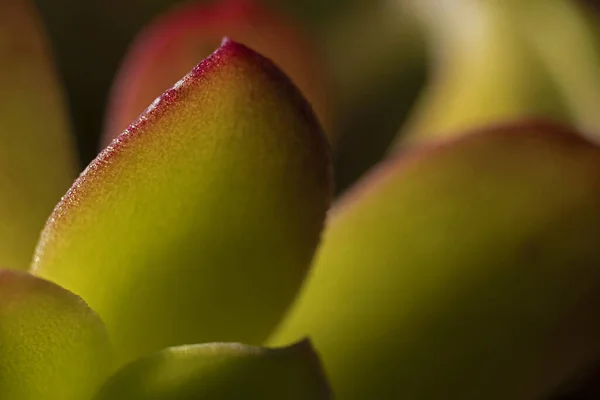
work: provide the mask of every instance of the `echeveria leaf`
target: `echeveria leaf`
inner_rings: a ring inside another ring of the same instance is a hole
[[[330,159],[326,141],[308,104],[281,71],[263,57],[243,45],[229,41],[153,104],[132,126],[93,161],[56,208],[41,237],[33,267],[35,272],[79,294],[103,317],[122,359],[130,360],[168,346],[220,341],[260,344],[275,325],[300,287],[318,241],[331,192]]]
[[[327,400],[332,398],[319,358],[307,340],[286,348],[270,349],[249,346],[236,343],[216,343],[176,347],[167,349],[136,361],[124,367],[111,378],[101,390],[96,400],[231,400],[245,399],[264,400]]]
[[[91,398],[110,373],[112,366],[110,347],[104,327],[98,316],[77,296],[52,283],[19,271],[0,270],[0,397],[4,400],[83,400]]]
[[[256,0],[228,0],[209,4],[203,1],[186,4],[163,16],[150,25],[138,36],[122,66],[113,89],[104,136],[105,145],[117,136],[158,96],[172,85],[217,47],[224,36],[244,44],[274,61],[292,79],[309,101],[325,127],[329,128],[331,117],[325,68],[320,62],[314,45],[282,15],[262,7]]]
[[[9,268],[25,269],[29,266],[35,245],[45,221],[60,198],[76,176],[76,171],[63,99],[40,23],[28,0],[2,0],[0,4],[0,86],[2,90],[0,103],[0,265]]]
[[[413,399],[505,399],[526,400],[539,397],[600,353],[600,324],[596,313],[600,304],[600,149],[566,129],[542,123],[522,123],[493,129],[421,148],[389,161],[368,176],[334,208],[309,280],[289,316],[269,343],[279,345],[309,334],[318,349],[336,395],[341,400],[376,398]]]

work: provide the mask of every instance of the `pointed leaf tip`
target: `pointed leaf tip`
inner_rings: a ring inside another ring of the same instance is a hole
[[[311,103],[327,134],[331,133],[331,108],[326,66],[322,62],[315,45],[283,15],[265,7],[257,1],[247,0],[229,0],[207,5],[204,1],[183,5],[161,17],[147,27],[138,37],[129,51],[117,76],[110,99],[102,144],[107,145],[117,136],[161,93],[171,86],[203,58],[208,56],[226,38],[240,42],[274,61],[294,82]]]
[[[111,371],[110,350],[106,333],[102,323],[95,313],[87,307],[80,298],[52,283],[32,276],[23,272],[0,270],[0,391],[3,400],[37,400],[41,399],[58,400],[79,400],[89,398],[95,393]]]
[[[159,98],[146,112],[92,162],[58,205],[43,231],[33,266],[35,273],[58,283],[83,297],[104,319],[123,362],[162,348],[179,344],[224,341],[260,344],[278,321],[301,284],[317,245],[331,196],[332,179],[328,144],[309,105],[290,81],[272,62],[243,45],[230,40]]]
[[[304,400],[330,400],[332,397],[317,355],[308,340],[286,348],[270,349],[248,346],[237,343],[216,343],[170,348],[127,365],[107,382],[95,400],[109,400],[130,399],[145,400],[156,399],[158,395],[163,400],[201,399],[234,400],[245,398],[267,400],[273,399]]]

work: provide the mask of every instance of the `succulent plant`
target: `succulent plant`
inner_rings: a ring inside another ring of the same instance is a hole
[[[99,155],[76,177],[78,170],[65,102],[40,19],[27,0],[0,0],[0,189],[0,396],[3,400],[370,399],[540,399],[578,387],[577,378],[600,359],[600,325],[595,314],[600,304],[600,146],[595,142],[600,125],[593,111],[597,94],[593,67],[577,75],[544,37],[552,25],[564,20],[568,35],[590,46],[573,47],[573,57],[596,66],[595,33],[576,5],[561,0],[522,2],[409,0],[388,9],[408,18],[420,44],[431,45],[435,70],[410,118],[385,157],[338,197],[334,197],[334,158],[343,134],[330,80],[342,71],[322,61],[314,44],[277,13],[248,0],[183,5],[152,22],[133,43],[113,86]],[[357,97],[345,103],[349,111],[360,107],[359,85],[342,90]],[[477,34],[463,21],[468,14]]]

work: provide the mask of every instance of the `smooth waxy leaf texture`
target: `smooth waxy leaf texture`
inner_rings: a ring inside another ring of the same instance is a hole
[[[52,283],[19,271],[0,270],[0,397],[4,400],[81,400],[90,399],[111,371],[111,353],[105,329],[99,317],[77,296]]]
[[[105,145],[117,136],[158,96],[172,85],[217,47],[224,36],[244,44],[274,61],[289,76],[305,95],[329,133],[331,123],[325,66],[320,62],[314,45],[283,16],[264,8],[255,0],[227,0],[213,4],[202,2],[186,4],[163,16],[146,28],[135,41],[118,75],[112,94],[104,136]]]
[[[219,343],[185,346],[170,348],[136,361],[126,366],[107,382],[100,392],[96,400],[226,400],[250,399],[263,400],[327,400],[332,398],[319,359],[309,342],[305,341],[289,347],[278,349],[268,349],[248,346],[235,343]]]
[[[571,132],[543,123],[525,123],[496,128],[416,150],[391,160],[372,173],[338,204],[331,215],[312,273],[295,307],[270,342],[278,346],[308,335],[319,350],[335,394],[340,400],[373,398],[438,399],[536,399],[600,353],[600,327],[597,316],[600,297],[600,149]]]
[[[69,131],[63,100],[40,24],[30,3],[26,0],[2,0],[0,4],[0,86],[2,90],[0,103],[0,264],[7,268],[25,269],[29,266],[35,245],[45,221],[55,205],[76,176],[76,168],[68,135]]]
[[[161,97],[133,125],[94,160],[56,208],[42,235],[32,269],[82,296],[103,318],[124,361],[173,345],[221,341],[257,344],[263,341],[295,295],[312,258],[330,199],[331,183],[329,153],[326,140],[310,108],[289,80],[271,62],[241,44],[226,40],[223,46]]]

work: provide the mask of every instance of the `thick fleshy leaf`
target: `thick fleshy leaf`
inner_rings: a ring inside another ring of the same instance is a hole
[[[38,19],[28,0],[2,0],[0,4],[0,85],[2,92],[0,99],[0,194],[0,264],[8,268],[25,269],[29,266],[36,242],[47,218],[55,205],[76,176],[76,172],[63,100]]]
[[[77,296],[52,283],[19,271],[0,270],[0,397],[4,400],[83,400],[91,398],[111,372],[112,364],[110,347],[104,327],[98,316]]]
[[[535,0],[527,1],[509,0],[503,6],[511,12],[510,16],[525,33],[533,48],[544,62],[560,90],[573,116],[574,123],[594,140],[600,140],[600,114],[597,110],[600,105],[600,33],[597,17],[577,1],[567,0]]]
[[[136,361],[126,366],[110,379],[100,392],[96,400],[227,400],[249,399],[260,400],[327,400],[332,398],[319,358],[307,340],[289,347],[278,349],[269,349],[249,346],[236,343],[216,343],[176,347],[167,349]]]
[[[157,97],[214,50],[225,36],[244,44],[271,59],[286,72],[309,100],[329,133],[331,124],[325,67],[320,62],[313,45],[281,15],[264,8],[255,0],[228,0],[210,4],[199,2],[184,5],[160,18],[144,30],[133,44],[117,78],[112,94],[104,136],[105,145],[121,133]]]
[[[331,192],[330,159],[326,141],[307,103],[282,72],[269,61],[243,45],[229,41],[162,96],[133,125],[94,160],[56,208],[43,233],[34,262],[33,270],[80,295],[100,314],[107,326],[124,361],[173,345],[221,341],[257,344],[263,341],[295,295],[303,279],[318,242]]]
[[[432,78],[422,94],[408,122],[402,128],[396,147],[436,137],[455,135],[493,123],[498,123],[511,119],[530,117],[544,117],[559,121],[570,121],[570,114],[558,88],[547,68],[517,26],[509,11],[508,2],[459,0],[407,0],[412,4],[414,11],[420,15],[430,35],[430,46],[432,53]]]
[[[340,400],[377,398],[412,399],[501,399],[528,400],[539,397],[600,353],[600,324],[596,315],[600,304],[600,149],[564,128],[533,122],[501,127],[415,150],[389,162],[373,172],[338,204],[331,216],[312,272],[298,301],[270,344],[286,344],[308,334],[319,350],[336,396]]]

